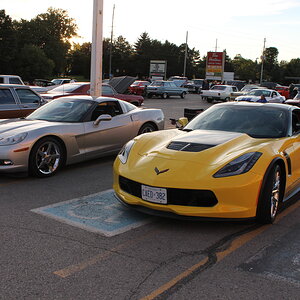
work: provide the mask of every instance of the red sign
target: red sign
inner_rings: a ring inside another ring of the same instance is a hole
[[[223,71],[224,59],[224,53],[222,52],[208,52],[207,55],[206,73],[206,77],[217,77],[214,79],[221,79]]]

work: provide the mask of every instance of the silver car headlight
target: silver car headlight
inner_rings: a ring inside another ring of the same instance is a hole
[[[135,143],[134,140],[131,140],[125,144],[121,150],[118,155],[118,157],[123,164],[126,164],[128,157],[132,147],[133,147],[134,143]]]
[[[230,162],[212,176],[216,178],[225,177],[239,175],[248,172],[255,164],[262,154],[261,152],[252,152],[244,154]]]
[[[13,145],[21,142],[26,138],[27,134],[28,133],[21,133],[13,136],[10,136],[5,138],[1,138],[0,136],[0,146]]]

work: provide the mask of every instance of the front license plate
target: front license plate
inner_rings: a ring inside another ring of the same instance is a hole
[[[142,191],[142,199],[150,202],[162,204],[167,204],[167,190],[164,188],[158,188],[142,185],[141,189]]]

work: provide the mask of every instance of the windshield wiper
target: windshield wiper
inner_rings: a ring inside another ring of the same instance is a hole
[[[193,131],[193,129],[184,128],[180,129],[180,130],[184,131],[189,132]]]

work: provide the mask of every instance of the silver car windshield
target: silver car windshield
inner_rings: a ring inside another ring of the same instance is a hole
[[[80,122],[90,108],[94,105],[93,101],[84,100],[76,99],[67,99],[69,100],[63,99],[57,99],[52,101],[41,107],[28,116],[27,115],[26,119],[31,120],[43,120],[53,122]]]
[[[215,130],[235,132],[245,133],[254,138],[278,138],[287,136],[288,115],[287,111],[271,107],[263,106],[258,108],[257,106],[250,107],[224,106],[214,106],[199,115],[190,122],[183,130],[190,131],[199,129],[206,130]]]

